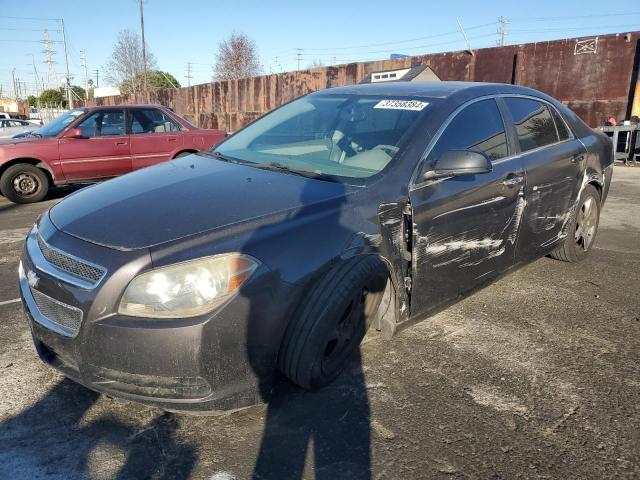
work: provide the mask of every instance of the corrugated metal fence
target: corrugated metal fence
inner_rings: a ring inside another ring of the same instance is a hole
[[[164,89],[150,93],[150,101],[168,106],[203,128],[219,128],[233,131],[272,109],[298,96],[325,88],[359,83],[370,72],[428,64],[442,80],[461,80],[510,83],[529,86],[547,93],[564,102],[592,126],[600,125],[609,117],[626,118],[630,115],[640,55],[640,32],[593,37],[577,38],[475,50],[473,55],[465,51],[441,53],[390,60],[356,63],[255,77],[232,81],[215,82],[177,89]],[[98,98],[95,103],[101,105],[144,103],[144,94]]]

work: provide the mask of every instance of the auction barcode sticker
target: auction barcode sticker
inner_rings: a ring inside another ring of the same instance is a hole
[[[382,100],[376,104],[373,108],[390,109],[396,109],[407,110],[420,111],[424,109],[429,103],[415,100]]]

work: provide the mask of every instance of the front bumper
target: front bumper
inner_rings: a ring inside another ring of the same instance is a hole
[[[286,316],[287,302],[275,300],[293,297],[284,283],[275,281],[270,271],[262,266],[241,289],[240,293],[219,309],[205,316],[187,319],[159,320],[119,316],[116,312],[120,294],[133,276],[146,266],[145,253],[127,254],[90,244],[56,231],[45,225],[42,231],[46,241],[62,251],[75,253],[79,258],[87,258],[87,249],[93,249],[91,259],[101,258],[110,271],[96,288],[89,289],[60,280],[54,272],[35,263],[37,245],[36,232],[30,234],[20,263],[20,291],[37,352],[42,360],[73,380],[91,389],[130,400],[154,405],[172,411],[210,412],[230,410],[265,401],[272,386],[278,349]],[[61,308],[76,309],[83,314],[76,333],[59,327],[62,322],[53,321],[44,314],[41,301],[43,295],[61,304]]]

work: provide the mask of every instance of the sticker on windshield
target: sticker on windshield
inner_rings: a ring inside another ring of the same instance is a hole
[[[424,102],[415,100],[393,100],[382,100],[375,105],[374,108],[389,109],[395,109],[406,110],[419,111],[423,110],[427,105],[428,107],[428,102]]]

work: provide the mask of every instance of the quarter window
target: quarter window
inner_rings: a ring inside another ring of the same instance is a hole
[[[159,133],[174,132],[180,131],[180,126],[176,123],[168,116],[158,109],[132,109],[130,112],[132,117],[131,134]]]
[[[540,102],[533,100],[522,98],[505,98],[505,102],[514,122],[518,141],[522,152],[552,144],[559,141],[558,133],[556,129],[555,123],[547,106]]]
[[[569,139],[570,135],[565,123],[558,112],[554,108],[550,108],[550,110],[554,119],[559,137],[559,140],[562,141]]]
[[[508,155],[507,141],[503,121],[495,100],[489,99],[473,103],[458,113],[444,131],[430,152],[425,168],[429,168],[446,152],[452,150],[470,150],[482,152],[492,160],[497,160]]]
[[[92,114],[80,123],[77,127],[82,133],[83,137],[88,138],[106,136],[125,135],[126,133],[124,110],[108,110],[104,111],[98,111]]]

